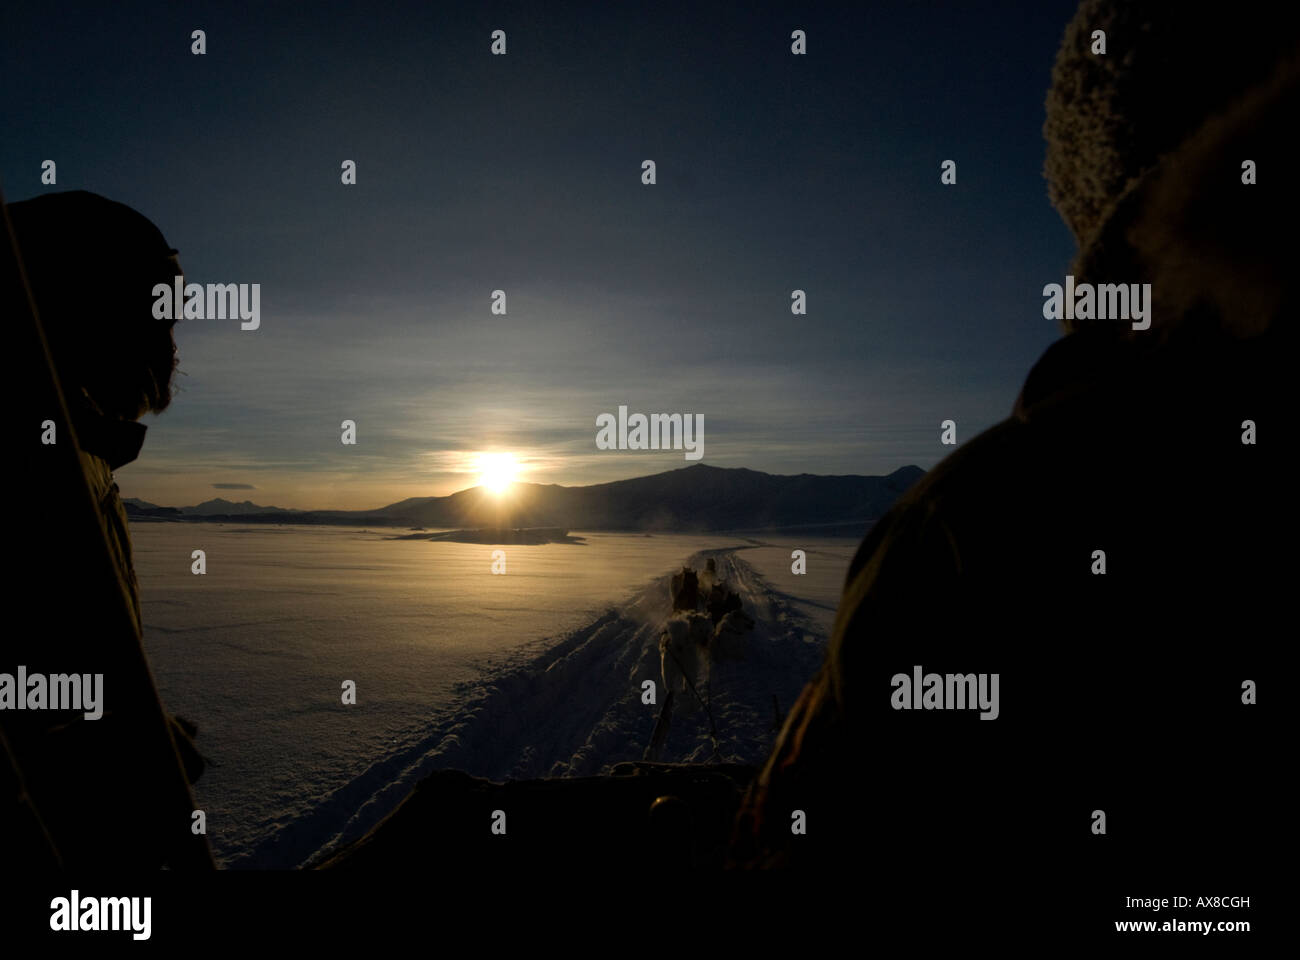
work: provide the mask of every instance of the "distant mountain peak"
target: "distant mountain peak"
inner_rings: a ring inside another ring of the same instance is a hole
[[[218,497],[203,502],[194,506],[180,508],[180,512],[185,515],[203,516],[212,515],[226,515],[230,516],[252,514],[295,513],[300,511],[290,510],[273,506],[262,506],[247,500],[237,503]]]

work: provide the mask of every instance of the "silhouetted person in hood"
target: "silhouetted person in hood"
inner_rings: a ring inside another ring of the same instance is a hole
[[[1284,558],[1296,543],[1279,459],[1293,431],[1281,414],[1282,387],[1294,377],[1296,178],[1289,146],[1300,104],[1295,7],[1247,3],[1201,18],[1183,3],[1085,2],[1065,33],[1047,102],[1049,194],[1079,240],[1075,283],[1153,284],[1149,330],[1122,320],[1073,322],[1029,373],[1010,418],[961,445],[918,482],[871,531],[851,564],[824,666],[792,710],[736,822],[733,862],[869,871],[900,905],[932,904],[941,922],[945,899],[925,900],[931,885],[953,881],[1012,910],[1027,904],[1063,916],[1080,905],[1055,883],[1105,877],[1104,896],[1154,864],[1205,880],[1237,878],[1272,854],[1269,813],[1278,789],[1278,705],[1294,695],[1277,657],[1292,618],[1283,593]],[[971,707],[975,688],[947,677],[999,678],[996,708]],[[1092,31],[1106,30],[1107,54],[1091,53]],[[806,812],[807,834],[790,830],[795,809]],[[1257,166],[1258,183],[1243,183],[1246,159]],[[1021,878],[1012,889],[989,886],[1009,874]]]
[[[42,344],[7,249],[4,296],[14,315],[18,362],[9,406],[18,410],[28,504],[16,505],[18,588],[12,600],[32,617],[9,632],[0,673],[102,675],[101,716],[90,720],[83,711],[31,709],[0,711],[9,763],[0,765],[22,783],[27,803],[9,825],[35,811],[50,841],[28,851],[33,860],[48,857],[68,867],[189,866],[211,864],[205,840],[190,831],[187,779],[195,779],[204,765],[180,725],[162,712],[140,643],[141,615],[127,520],[112,471],[138,457],[146,429],[137,419],[168,407],[177,355],[170,321],[153,318],[153,287],[180,274],[175,252],[152,223],[134,210],[88,192],[55,193],[7,206],[8,216],[48,352]]]
[[[83,190],[49,195],[9,205],[9,213],[80,447],[119,556],[123,574],[133,587],[137,622],[139,612],[124,511],[111,472],[138,458],[147,428],[137,420],[146,413],[160,413],[170,405],[177,356],[172,330],[175,320],[155,320],[152,315],[154,283],[170,283],[181,271],[174,250],[151,222],[128,207]]]

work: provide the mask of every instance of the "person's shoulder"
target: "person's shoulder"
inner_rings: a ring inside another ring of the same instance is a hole
[[[959,567],[957,540],[962,518],[982,510],[1001,512],[999,505],[1017,486],[1018,480],[1026,475],[1032,453],[1025,423],[1010,416],[968,440],[919,478],[872,527],[854,555],[847,577],[850,584],[870,566],[905,556],[920,564]]]
[[[960,544],[973,537],[993,536],[1000,523],[1008,533],[1023,523],[1049,489],[1065,483],[1060,473],[1070,467],[1061,454],[1062,436],[1070,420],[1088,416],[1101,395],[1112,389],[1115,375],[1124,364],[1124,351],[1109,338],[1075,333],[1054,342],[1031,368],[1010,415],[964,442],[916,481],[874,526],[857,551],[848,573],[850,582],[874,561],[907,553],[928,563],[941,562],[960,570]]]
[[[1089,328],[1063,337],[1053,342],[1031,368],[1015,401],[1011,416],[1020,420],[1030,420],[1066,397],[1073,397],[1096,387],[1100,381],[1111,379],[1132,361],[1124,344],[1114,337]]]
[[[115,485],[111,468],[105,459],[97,454],[82,449],[78,451],[83,470],[96,503],[101,503],[115,489]]]

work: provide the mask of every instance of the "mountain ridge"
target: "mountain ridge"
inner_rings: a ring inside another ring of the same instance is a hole
[[[649,532],[705,532],[834,526],[864,526],[880,518],[903,492],[925,473],[915,465],[902,466],[888,475],[776,475],[750,469],[697,464],[660,473],[584,486],[516,483],[501,497],[479,485],[441,497],[412,497],[370,510],[288,510],[216,499],[190,508],[142,507],[125,500],[128,516],[143,520],[223,521],[443,528],[563,527],[567,529]],[[227,504],[239,511],[198,510]]]

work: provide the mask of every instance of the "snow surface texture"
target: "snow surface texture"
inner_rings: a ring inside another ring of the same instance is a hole
[[[585,543],[508,547],[508,575],[491,576],[491,546],[385,540],[390,531],[142,523],[133,527],[137,570],[142,587],[146,646],[165,704],[198,724],[197,746],[212,762],[194,789],[219,863],[231,868],[286,868],[303,865],[324,847],[361,834],[395,806],[428,771],[449,766],[492,778],[585,774],[643,754],[660,707],[641,704],[641,680],[660,681],[658,637],[669,612],[668,577],[688,561],[701,570],[710,554],[755,621],[752,657],[721,664],[713,677],[711,699],[722,756],[757,762],[769,748],[773,693],[784,713],[817,665],[855,542],[840,540],[757,541],[731,536],[585,534]],[[713,750],[704,713],[678,701],[662,760],[710,759]],[[808,551],[808,575],[790,574],[790,550]],[[207,550],[208,574],[190,573],[190,550]],[[357,706],[340,703],[340,680],[357,681]]]
[[[319,852],[325,854],[361,834],[392,808],[394,791],[404,796],[410,785],[432,769],[452,768],[494,780],[588,776],[607,772],[617,762],[642,759],[659,707],[642,704],[642,682],[651,679],[662,689],[659,638],[672,611],[669,593],[670,570],[626,603],[566,636],[540,656],[495,667],[477,684],[477,701],[429,739],[437,744],[393,784],[369,803]],[[823,660],[825,634],[732,550],[709,550],[693,555],[686,563],[702,570],[707,557],[715,557],[721,581],[738,594],[755,627],[747,636],[742,660],[713,662],[702,690],[718,734],[715,742],[705,710],[698,702],[677,696],[672,723],[660,759],[670,762],[760,762],[771,748],[774,732],[773,695],[784,713]]]

